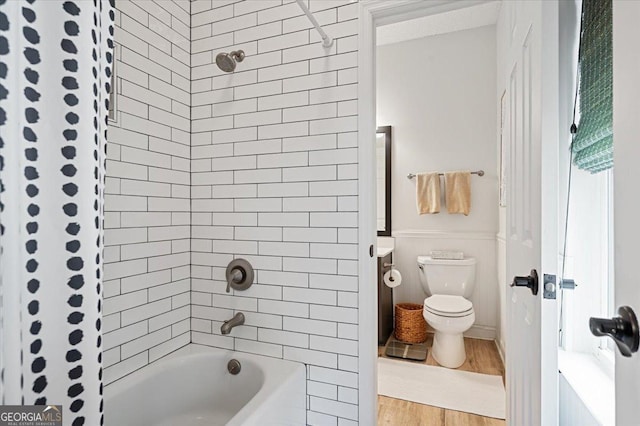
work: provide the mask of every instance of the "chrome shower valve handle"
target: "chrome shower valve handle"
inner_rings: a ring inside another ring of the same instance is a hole
[[[231,288],[235,290],[242,291],[248,289],[253,284],[254,278],[254,270],[251,264],[247,260],[238,258],[232,261],[228,264],[226,271],[226,277],[227,283],[226,292],[229,293]]]

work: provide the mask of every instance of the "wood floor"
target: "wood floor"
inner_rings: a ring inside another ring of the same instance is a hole
[[[378,425],[403,426],[505,426],[505,421],[462,412],[454,411],[392,398],[384,396],[378,396]],[[465,338],[465,347],[467,358],[465,362],[459,369],[461,370],[486,374],[501,375],[504,381],[504,367],[494,341]],[[433,336],[430,334],[427,341],[429,352],[425,364],[430,365],[438,365],[431,355],[431,348]],[[384,346],[379,346],[379,356],[384,356]]]

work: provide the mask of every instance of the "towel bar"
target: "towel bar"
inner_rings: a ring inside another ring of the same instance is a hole
[[[474,174],[480,176],[484,176],[485,172],[483,170],[480,170],[476,171],[470,172],[470,174]],[[416,175],[417,174],[409,173],[407,176],[408,179],[413,179]],[[443,173],[439,173],[438,172],[439,176],[443,176],[445,174]]]

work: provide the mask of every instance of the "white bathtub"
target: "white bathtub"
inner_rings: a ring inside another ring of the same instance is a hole
[[[283,360],[190,344],[105,387],[105,426],[132,426],[261,425],[306,425],[306,372],[303,364]],[[235,357],[241,364],[242,368],[240,374],[232,375],[227,370],[227,362]]]

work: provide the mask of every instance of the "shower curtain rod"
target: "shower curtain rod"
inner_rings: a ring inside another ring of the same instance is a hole
[[[332,46],[333,42],[333,39],[327,35],[306,5],[303,0],[296,0],[298,4],[303,11],[321,36],[322,40],[323,47],[327,48]]]

